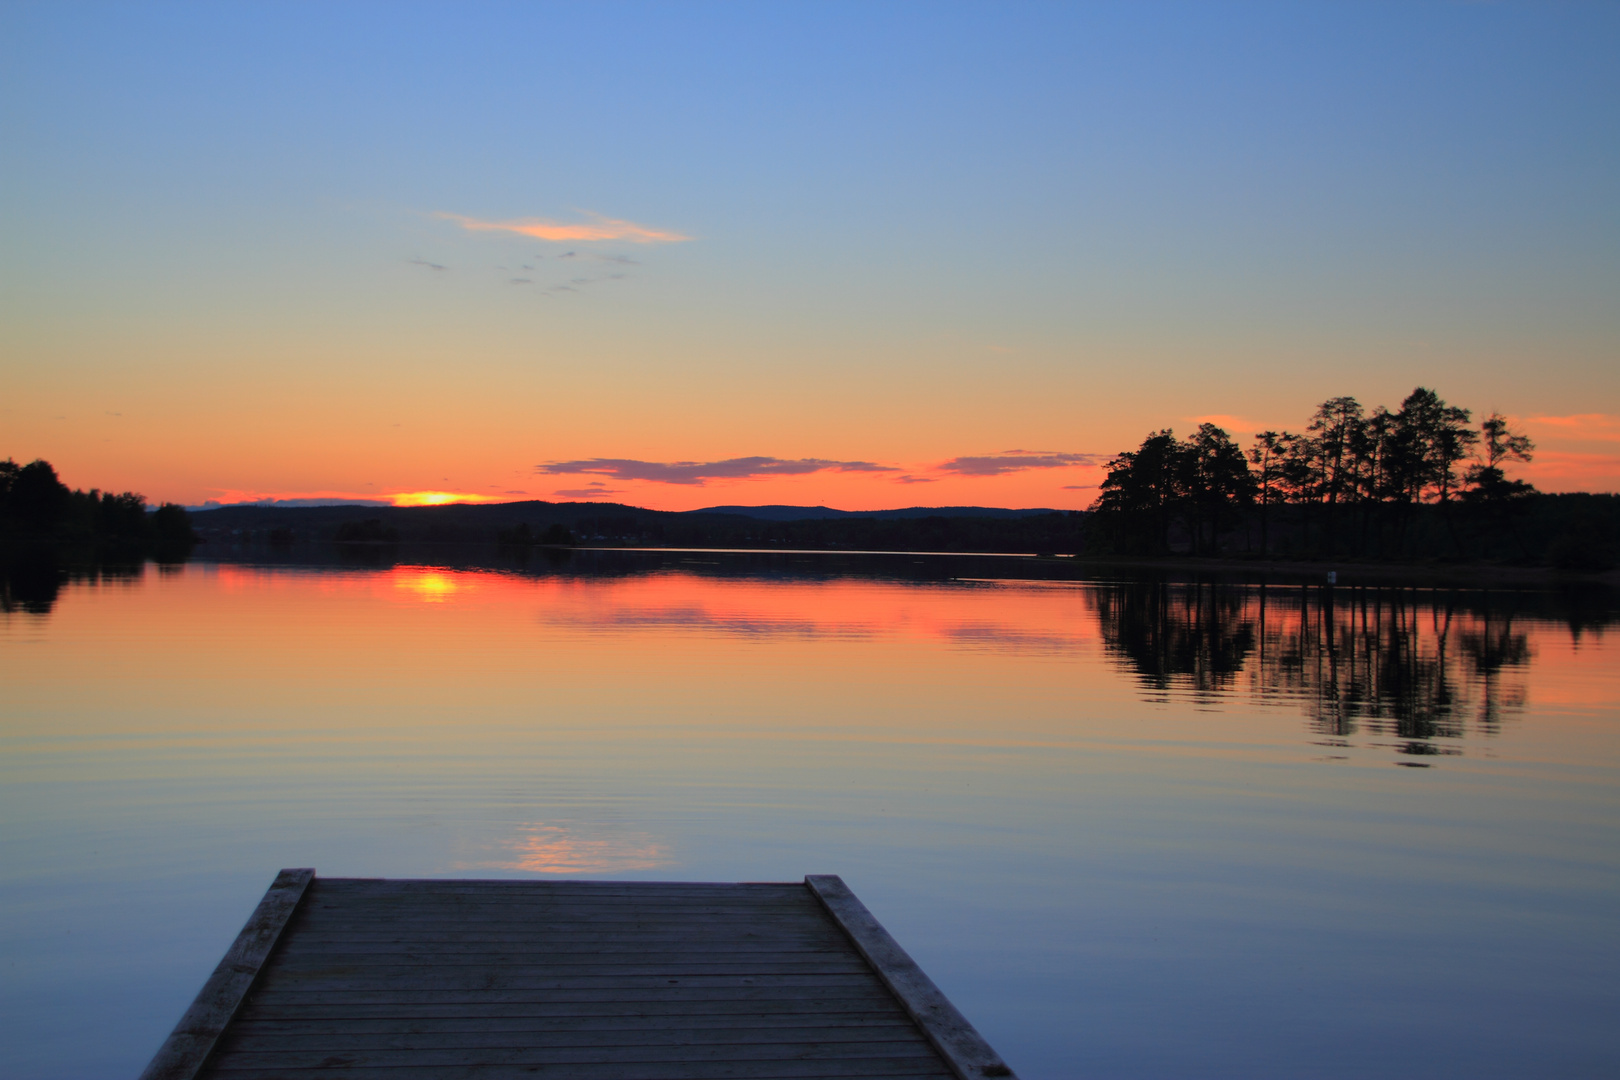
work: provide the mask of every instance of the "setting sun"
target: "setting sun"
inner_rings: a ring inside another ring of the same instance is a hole
[[[483,503],[505,501],[494,497],[473,494],[439,491],[416,491],[393,494],[390,498],[395,507],[437,506],[464,503]]]

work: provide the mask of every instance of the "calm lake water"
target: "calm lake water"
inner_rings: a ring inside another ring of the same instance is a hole
[[[0,619],[0,1026],[8,1078],[134,1077],[176,1021],[279,867],[308,865],[333,875],[796,881],[807,873],[839,873],[1026,1080],[1069,1077],[1592,1077],[1620,1075],[1620,612],[1590,586],[1565,593],[1078,578],[1051,560],[584,553],[527,566],[195,563],[12,588]]]

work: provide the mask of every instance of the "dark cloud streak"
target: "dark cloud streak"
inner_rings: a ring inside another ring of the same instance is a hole
[[[986,477],[1033,469],[1049,469],[1098,464],[1108,456],[1085,453],[1037,452],[1016,450],[993,455],[957,457],[938,466],[940,472],[961,476]]]
[[[536,472],[545,475],[601,475],[620,481],[639,481],[694,486],[702,486],[711,480],[732,479],[753,479],[777,476],[805,475],[822,471],[878,473],[900,471],[893,467],[867,462],[805,458],[794,460],[757,456],[710,462],[652,462],[629,459],[598,458],[560,462],[551,462],[536,466]]]

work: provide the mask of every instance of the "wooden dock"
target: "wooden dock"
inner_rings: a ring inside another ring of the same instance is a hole
[[[901,1077],[971,1080],[1014,1075],[837,876],[810,876],[801,884],[407,880],[316,878],[313,870],[284,870],[149,1067],[141,1080],[323,1080],[327,1077],[426,1080],[566,1077],[570,1080],[708,1080],[722,1078],[792,1078],[796,1080]]]

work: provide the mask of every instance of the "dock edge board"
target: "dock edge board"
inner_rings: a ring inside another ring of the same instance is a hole
[[[963,1080],[984,1080],[991,1077],[1017,1080],[1016,1075],[837,875],[806,875],[805,884],[834,919],[938,1051],[949,1067]]]
[[[140,1080],[194,1080],[250,990],[315,875],[314,868],[280,870],[254,912],[184,1015],[140,1076]]]

